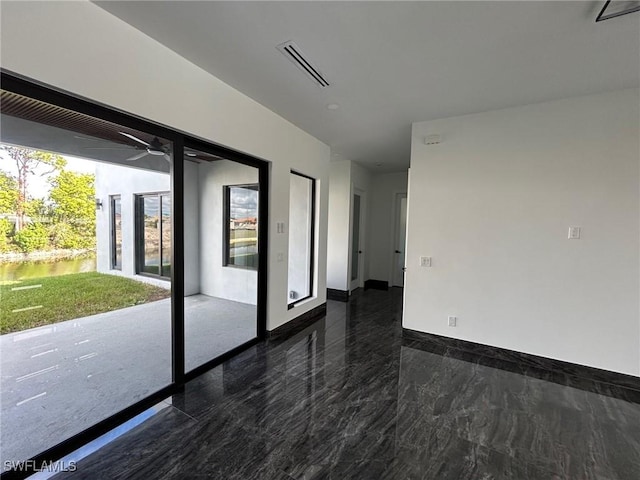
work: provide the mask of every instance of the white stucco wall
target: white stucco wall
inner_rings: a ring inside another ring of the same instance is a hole
[[[289,172],[294,169],[318,179],[319,199],[318,229],[316,259],[326,259],[328,179],[330,151],[326,145],[279,116],[129,25],[89,2],[1,2],[0,61],[3,68],[35,80],[88,98],[254,156],[270,162],[270,214],[268,259],[269,269],[269,286],[267,304],[267,328],[271,330],[326,301],[326,261],[318,261],[318,288],[314,299],[295,309],[287,310],[287,262],[277,260],[280,253],[285,259],[288,248],[288,234],[276,234],[276,222],[288,222],[289,206]]]
[[[201,265],[200,242],[200,201],[199,176],[200,173],[198,164],[189,161],[185,162],[184,179],[185,186],[190,186],[184,189],[184,229],[185,233],[184,244],[184,290],[185,296],[201,293],[200,281]]]
[[[257,270],[227,266],[223,266],[223,238],[224,186],[250,184],[258,184],[258,169],[226,160],[198,164],[198,184],[200,204],[199,213],[200,273],[200,292],[207,295],[255,305],[257,301]]]
[[[96,198],[102,201],[102,208],[96,211],[97,271],[105,273],[121,274],[127,276],[132,276],[136,275],[135,266],[135,195],[140,194],[170,191],[170,179],[169,174],[96,162],[95,175],[95,182]],[[111,195],[121,195],[122,245],[122,270],[111,270],[111,210],[110,199]]]

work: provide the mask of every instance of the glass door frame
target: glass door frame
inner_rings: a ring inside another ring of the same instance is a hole
[[[258,253],[257,306],[257,336],[255,340],[251,340],[185,373],[185,380],[187,381],[194,378],[219,364],[259,341],[265,339],[267,335],[266,322],[267,291],[268,285],[268,246],[269,180],[269,163],[239,152],[191,137],[185,137],[184,149],[206,153],[231,161],[258,169]],[[182,358],[184,362],[184,337],[181,342],[183,347]],[[181,217],[181,228],[185,219]],[[184,316],[181,320],[184,327]],[[184,175],[184,169],[180,174]]]
[[[190,136],[184,133],[114,108],[36,81],[0,67],[0,83],[2,89],[70,110],[145,132],[172,142],[173,160],[170,167],[172,238],[171,261],[171,320],[172,382],[141,400],[98,422],[81,432],[28,459],[23,459],[21,464],[2,473],[1,478],[24,478],[35,473],[35,466],[58,460],[148,409],[164,399],[180,391],[187,381],[220,364],[245,349],[266,338],[268,224],[269,200],[269,162]],[[224,158],[258,168],[260,189],[259,193],[260,209],[259,249],[257,321],[257,337],[189,372],[185,371],[184,296],[184,145]]]
[[[136,274],[166,280],[171,279],[171,275],[163,275],[164,267],[163,261],[165,257],[163,230],[164,232],[163,205],[163,197],[171,197],[170,192],[163,191],[161,192],[143,193],[135,195],[134,209],[135,225],[134,229],[135,243],[134,253],[135,259],[135,268]],[[158,273],[154,273],[145,271],[146,263],[145,264],[146,254],[144,243],[145,239],[144,210],[144,199],[154,197],[158,199],[158,224],[157,226],[159,243],[158,244]]]

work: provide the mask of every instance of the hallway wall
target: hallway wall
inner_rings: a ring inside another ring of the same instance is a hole
[[[396,222],[396,197],[398,193],[407,193],[408,181],[408,176],[406,172],[383,173],[372,175],[369,216],[370,231],[368,247],[369,253],[369,279],[384,281],[388,281],[390,286],[393,284],[393,263],[396,258],[395,250]]]

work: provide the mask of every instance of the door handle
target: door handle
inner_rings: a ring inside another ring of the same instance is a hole
[[[395,250],[395,253],[403,253],[401,251],[397,250]]]
[[[364,253],[360,250],[357,252],[360,254]]]

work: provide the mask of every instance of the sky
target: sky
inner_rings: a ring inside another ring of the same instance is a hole
[[[230,214],[231,218],[238,218],[257,217],[258,199],[258,190],[238,187],[233,187],[231,190],[230,207]]]

